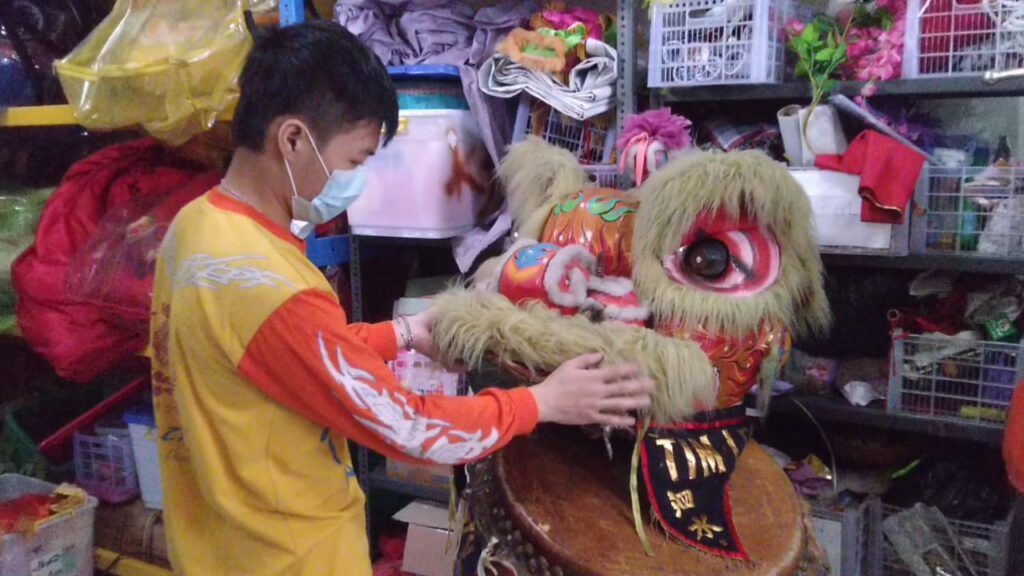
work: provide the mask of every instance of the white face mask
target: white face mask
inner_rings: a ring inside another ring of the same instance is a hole
[[[329,171],[309,130],[304,127],[306,134],[328,179],[321,192],[312,201],[299,197],[289,162],[285,159],[285,165],[293,191],[292,204],[292,220],[290,226],[291,233],[301,239],[307,238],[317,225],[328,222],[339,216],[361,195],[367,180],[367,170],[363,165],[354,169]]]

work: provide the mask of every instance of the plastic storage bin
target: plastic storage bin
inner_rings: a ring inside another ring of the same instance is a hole
[[[580,121],[560,113],[544,103],[524,94],[520,99],[513,134],[513,142],[520,141],[528,135],[538,136],[549,143],[569,151],[583,164],[588,165],[608,164],[612,162],[616,135],[616,129],[613,111],[604,113],[585,121]]]
[[[136,497],[139,493],[138,481],[130,436],[127,428],[113,428],[96,426],[94,434],[75,433],[73,440],[76,483],[101,500],[110,503],[121,503]]]
[[[960,339],[938,334],[915,335],[896,330],[893,337],[890,377],[887,406],[889,412],[919,417],[972,423],[980,426],[1003,427],[1014,390],[1024,376],[1024,362],[1021,361],[1024,343],[1010,344],[995,342]]]
[[[39,524],[35,533],[30,538],[20,534],[10,534],[0,538],[0,576],[93,576],[93,528],[97,499],[90,497],[85,507],[71,514],[53,518]],[[50,494],[57,486],[40,480],[13,474],[0,475],[0,501],[6,502],[28,494]]]
[[[126,412],[124,416],[124,421],[128,426],[143,503],[147,508],[163,510],[163,495],[159,463],[158,446],[157,442],[158,436],[153,407],[147,404],[136,407]]]
[[[770,83],[781,82],[785,65],[785,26],[792,4],[786,0],[684,0],[652,3],[648,80],[649,87],[667,87],[726,84]]]
[[[918,188],[915,194],[915,207],[911,233],[911,252],[921,254],[947,254],[1019,259],[1024,258],[1024,168],[989,168],[925,167],[927,185]]]
[[[1024,67],[1024,21],[1019,3],[1006,0],[909,0],[907,4],[907,20],[902,74],[905,78],[928,77],[948,77],[978,75],[990,71],[1005,71]]]
[[[488,168],[490,160],[477,123],[462,99],[458,109],[430,109],[425,107],[450,102],[452,94],[444,89],[444,78],[450,85],[460,79],[456,67],[411,67],[392,70],[392,76],[406,106],[415,107],[400,109],[400,125],[394,140],[368,161],[369,175],[365,191],[347,211],[350,228],[355,235],[437,239],[454,237],[471,230],[480,218],[491,194],[491,178]]]

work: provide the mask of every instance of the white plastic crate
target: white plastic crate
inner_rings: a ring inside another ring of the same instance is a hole
[[[651,17],[648,87],[667,87],[724,84],[773,83],[782,81],[785,60],[786,40],[784,27],[792,5],[788,0],[684,0],[668,2],[654,2]]]
[[[962,521],[948,518],[953,534],[952,540],[943,536],[942,547],[951,555],[955,557],[960,574],[980,576],[1008,576],[1009,530],[1009,520],[986,524]],[[873,536],[874,541],[883,549],[880,559],[882,565],[866,573],[884,576],[915,576],[899,556],[895,549],[882,532],[881,522],[877,522],[877,531]],[[882,505],[882,520],[901,512],[905,509],[889,505]]]
[[[1024,376],[1023,343],[1011,344],[965,339],[936,334],[915,335],[896,330],[893,337],[888,402],[888,412],[924,418],[972,423],[981,426],[1002,427],[1015,389]]]
[[[20,534],[11,534],[0,537],[0,576],[93,576],[93,534],[95,510],[98,501],[90,496],[84,507],[68,515],[55,517],[39,524],[35,533],[30,538]],[[50,495],[57,486],[40,480],[15,474],[0,475],[0,502],[10,501],[29,494]]]
[[[911,252],[921,254],[929,253],[979,255],[992,258],[1024,258],[1024,168],[980,168],[936,167],[925,167],[926,186],[920,186],[915,193],[915,206],[911,232]]]
[[[909,0],[903,66],[904,78],[967,76],[981,74],[988,71],[1004,71],[1024,67],[1024,8],[1015,0]]]
[[[554,145],[569,151],[583,164],[608,164],[612,160],[616,136],[614,112],[608,112],[584,121],[580,121],[560,113],[549,106],[525,94],[520,98],[513,135],[513,142],[520,141],[528,135],[535,135]]]
[[[590,165],[583,168],[588,174],[595,185],[601,188],[619,188],[619,174],[617,165]]]
[[[827,503],[815,502],[811,504],[812,524],[817,542],[825,551],[831,570],[831,574],[846,576],[875,576],[875,572],[869,571],[872,539],[872,521],[880,512],[880,504],[877,499],[869,498],[858,504],[844,507],[838,507]]]

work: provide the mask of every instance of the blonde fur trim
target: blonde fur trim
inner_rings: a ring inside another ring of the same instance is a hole
[[[641,301],[650,306],[656,321],[703,326],[713,333],[741,336],[757,329],[764,319],[773,319],[799,333],[821,333],[831,325],[831,314],[823,288],[823,267],[814,238],[810,203],[801,188],[785,169],[760,152],[746,151],[726,154],[690,153],[677,158],[653,174],[640,189],[641,200],[635,224],[633,278]],[[781,250],[780,275],[773,285],[759,294],[740,298],[716,294],[677,283],[668,278],[663,267],[663,258],[676,252],[680,240],[691,228],[699,215],[714,213],[722,209],[733,219],[745,214],[756,219],[765,231],[774,235]]]
[[[502,364],[526,367],[536,374],[551,373],[566,361],[586,353],[602,352],[608,364],[635,363],[658,384],[651,411],[655,421],[678,421],[691,416],[701,408],[714,405],[716,390],[714,370],[699,346],[691,341],[668,338],[646,329],[616,324],[595,324],[580,316],[566,317],[538,303],[519,309],[500,295],[455,289],[438,297],[436,305],[439,320],[433,329],[434,343],[445,361],[463,363],[471,367],[478,367],[485,358]]]
[[[549,215],[556,205],[586,187],[589,181],[586,173],[570,152],[547,143],[535,136],[530,136],[509,148],[498,169],[498,178],[502,182],[514,223],[513,228],[521,238],[539,239]]]

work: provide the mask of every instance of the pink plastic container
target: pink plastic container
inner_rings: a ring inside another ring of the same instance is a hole
[[[408,110],[401,113],[399,130],[394,140],[368,161],[369,177],[365,191],[347,212],[352,232],[357,235],[414,238],[450,238],[469,231],[478,221],[492,191],[489,156],[481,139],[478,125],[468,110]]]

